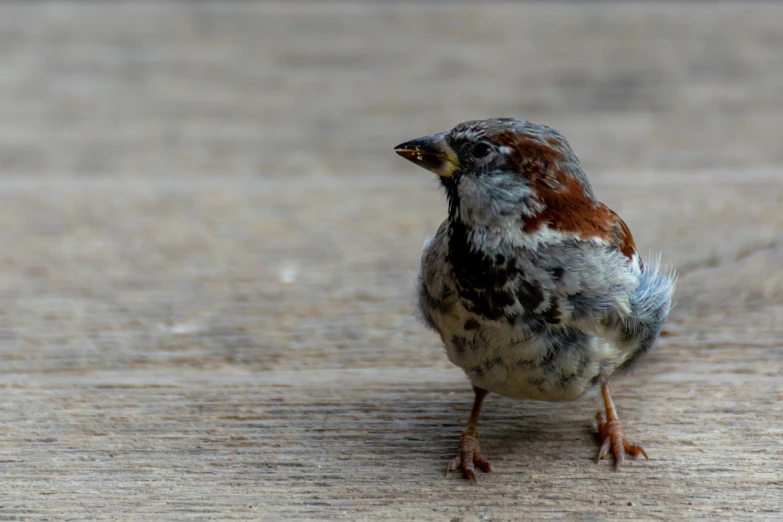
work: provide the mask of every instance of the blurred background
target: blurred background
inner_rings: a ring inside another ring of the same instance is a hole
[[[451,520],[543,518],[667,519],[780,511],[783,270],[783,3],[629,2],[375,2],[130,1],[126,2],[1,2],[0,10],[0,474],[11,484],[0,502],[0,518],[169,520],[283,518]],[[482,444],[496,469],[477,489],[441,476],[470,408],[471,391],[461,372],[446,360],[439,339],[414,317],[414,284],[422,243],[447,215],[436,177],[396,156],[392,148],[405,140],[445,130],[466,119],[499,116],[532,120],[553,126],[568,138],[590,176],[597,195],[627,221],[642,252],[661,251],[681,276],[665,336],[636,375],[613,382],[616,403],[632,437],[649,446],[650,462],[632,462],[619,475],[593,463],[595,401],[555,405],[491,398],[482,412]]]
[[[385,175],[394,170],[405,176],[421,175],[389,151],[404,139],[448,128],[465,119],[505,116],[541,121],[560,129],[570,140],[590,172],[645,170],[665,172],[698,169],[764,168],[783,164],[780,136],[783,118],[783,36],[780,26],[781,7],[759,3],[681,4],[601,2],[510,3],[474,5],[468,2],[236,2],[10,3],[2,6],[0,21],[0,122],[0,172],[40,176],[254,176],[285,179],[292,176]]]

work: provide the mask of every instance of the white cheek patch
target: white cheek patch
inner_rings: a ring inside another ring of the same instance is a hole
[[[489,175],[463,177],[458,184],[460,218],[467,226],[494,228],[513,225],[519,227],[523,214],[532,214],[543,209],[540,204],[533,199],[534,194],[528,185],[520,181],[515,173],[508,171],[502,171]]]

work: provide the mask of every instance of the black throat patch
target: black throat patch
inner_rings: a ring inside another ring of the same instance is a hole
[[[545,294],[540,287],[527,279],[523,270],[514,259],[508,259],[501,254],[493,255],[474,248],[469,239],[470,229],[462,220],[459,214],[459,198],[454,180],[444,180],[449,204],[449,231],[447,260],[450,264],[457,292],[463,305],[468,311],[491,320],[498,320],[504,318],[510,321],[518,320],[556,324],[560,322],[556,299]],[[522,319],[517,312],[506,311],[508,307],[512,307],[518,303],[524,311]],[[549,303],[546,309],[537,314],[533,313],[545,300]],[[516,284],[506,284],[515,280]]]

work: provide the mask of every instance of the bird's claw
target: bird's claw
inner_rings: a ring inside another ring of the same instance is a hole
[[[479,439],[477,435],[472,435],[464,434],[460,440],[456,457],[451,460],[448,465],[446,471],[446,476],[453,471],[461,470],[464,477],[474,483],[478,482],[475,470],[476,466],[485,472],[492,472],[491,464],[483,458],[481,454]]]
[[[624,460],[624,454],[629,453],[636,457],[642,454],[645,458],[649,458],[644,449],[640,446],[626,439],[623,427],[619,420],[611,420],[607,421],[603,413],[599,412],[596,416],[599,433],[602,443],[596,459],[596,464],[607,455],[611,448],[615,461],[615,470],[617,471]]]

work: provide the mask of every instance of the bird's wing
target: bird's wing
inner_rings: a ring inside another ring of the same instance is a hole
[[[566,326],[597,322],[609,315],[625,317],[631,314],[631,295],[639,283],[641,264],[632,235],[628,227],[617,214],[601,203],[592,209],[591,215],[596,217],[578,229],[571,225],[577,222],[584,223],[585,219],[577,220],[566,212],[557,212],[543,217],[545,221],[537,223],[537,233],[542,235],[549,234],[549,240],[536,243],[528,270],[537,272],[520,285],[520,301],[530,303],[526,308],[527,314],[539,317],[548,323]],[[543,297],[536,302],[528,297],[531,293]],[[540,283],[540,288],[532,289],[528,285],[534,282]]]

